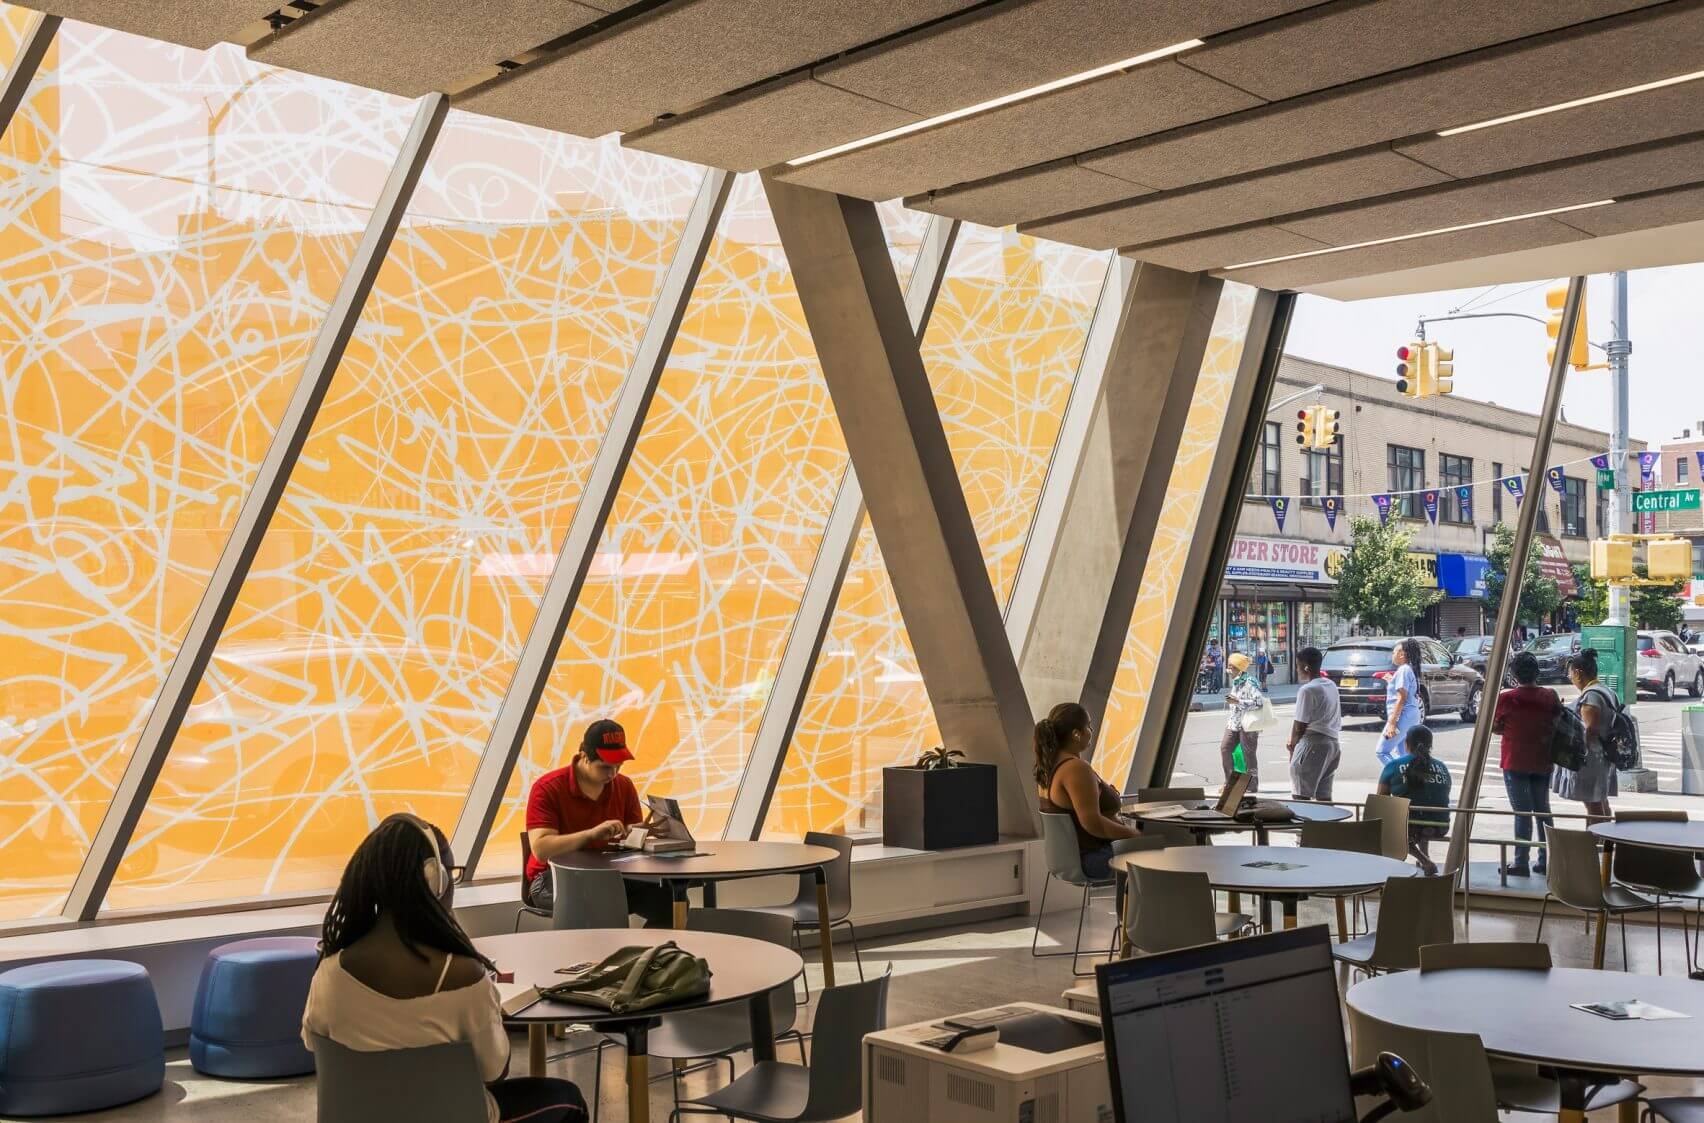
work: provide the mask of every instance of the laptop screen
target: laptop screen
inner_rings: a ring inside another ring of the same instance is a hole
[[[1245,772],[1234,772],[1229,783],[1227,783],[1222,791],[1215,809],[1224,815],[1235,815],[1240,808],[1241,801],[1249,785],[1249,774]]]
[[[1354,1123],[1347,1050],[1326,926],[1304,928],[1097,966],[1101,1014],[1117,1123]]]

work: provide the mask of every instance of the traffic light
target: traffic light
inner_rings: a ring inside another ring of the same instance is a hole
[[[1568,282],[1563,282],[1547,290],[1545,299],[1549,314],[1546,324],[1546,332],[1553,344],[1547,351],[1546,359],[1547,365],[1553,365],[1555,360],[1556,344],[1561,332],[1562,311],[1566,301]],[[1568,363],[1577,370],[1585,370],[1591,367],[1586,336],[1586,314],[1585,295],[1582,290],[1580,307],[1573,336],[1569,343]]]
[[[1691,577],[1691,543],[1688,539],[1675,538],[1647,542],[1647,564],[1649,577],[1653,579],[1667,579],[1683,581]]]
[[[1315,440],[1315,447],[1322,449],[1330,448],[1343,440],[1340,425],[1340,411],[1319,406],[1316,411]]]
[[[1597,539],[1590,543],[1590,572],[1593,579],[1624,579],[1634,576],[1633,553],[1633,543],[1628,541]]]
[[[1315,428],[1314,413],[1316,407],[1307,407],[1297,411],[1296,436],[1296,443],[1304,448],[1312,447]]]
[[[1449,394],[1453,392],[1453,350],[1445,349],[1435,342],[1427,344],[1430,352],[1426,366],[1430,384],[1429,389],[1436,394]]]
[[[1420,370],[1424,363],[1425,344],[1420,341],[1412,341],[1397,348],[1397,389],[1403,396],[1420,397]]]

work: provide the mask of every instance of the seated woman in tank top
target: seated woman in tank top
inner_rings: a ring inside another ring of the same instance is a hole
[[[451,912],[454,878],[449,842],[434,825],[408,814],[393,814],[380,823],[353,853],[323,923],[320,962],[313,977],[303,1021],[303,1041],[312,1049],[316,1035],[358,1052],[386,1051],[455,1042],[469,1045],[485,1082],[488,1123],[523,1119],[530,1123],[582,1123],[587,1117],[585,1101],[573,1082],[551,1078],[506,1078],[511,1049],[490,961],[477,951]]]
[[[1110,877],[1111,842],[1116,839],[1136,837],[1140,832],[1118,818],[1121,802],[1118,790],[1100,778],[1083,758],[1093,745],[1093,731],[1087,711],[1075,702],[1058,704],[1034,727],[1035,776],[1042,812],[1066,814],[1071,817],[1085,875],[1100,881]]]

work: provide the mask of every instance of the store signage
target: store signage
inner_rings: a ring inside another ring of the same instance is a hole
[[[1423,588],[1439,588],[1438,560],[1440,555],[1432,553],[1409,551],[1408,556],[1414,566]]]
[[[1658,491],[1634,492],[1632,498],[1632,509],[1636,512],[1667,512],[1685,510],[1699,510],[1702,505],[1700,488]]]
[[[1483,556],[1445,553],[1438,556],[1439,587],[1449,596],[1483,598],[1487,593],[1488,559]]]
[[[1234,540],[1225,573],[1226,581],[1262,581],[1296,583],[1334,583],[1332,574],[1344,550],[1339,546],[1286,539],[1237,536]]]
[[[1578,590],[1571,565],[1560,542],[1551,536],[1539,536],[1534,543],[1539,552],[1539,574],[1555,581],[1564,597],[1576,597]]]

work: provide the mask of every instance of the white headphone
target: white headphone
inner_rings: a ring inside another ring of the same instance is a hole
[[[413,816],[408,816],[410,822],[412,822],[427,840],[432,856],[423,862],[422,871],[429,891],[435,896],[441,897],[449,888],[449,875],[442,865],[438,841],[433,831],[421,820]]]

